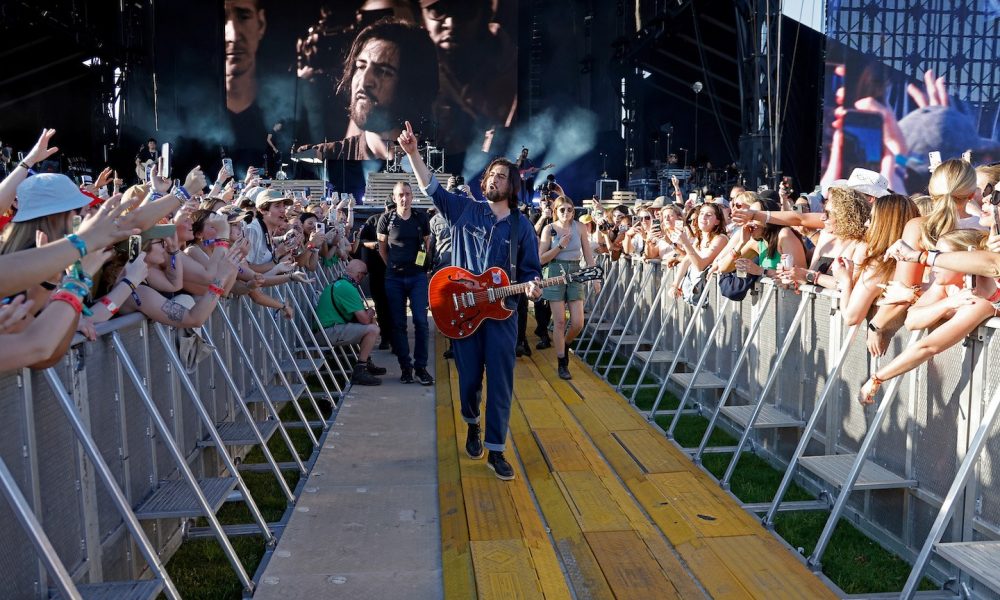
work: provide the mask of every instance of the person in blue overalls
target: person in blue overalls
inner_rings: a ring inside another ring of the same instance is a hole
[[[535,284],[541,273],[537,240],[531,222],[517,210],[519,175],[515,165],[505,158],[493,159],[481,177],[481,190],[487,202],[453,194],[441,187],[418,154],[417,142],[409,121],[397,141],[407,154],[418,182],[452,229],[452,264],[478,274],[493,266],[510,269],[511,223],[517,218],[516,282],[528,283],[527,296],[538,299],[542,289]],[[466,452],[473,459],[482,458],[485,447],[489,452],[487,464],[501,480],[513,480],[514,471],[503,455],[508,427],[513,388],[517,319],[515,315],[502,321],[486,319],[471,337],[453,340],[453,350],[458,373],[462,417],[468,425]],[[480,440],[480,406],[484,368],[487,380],[485,441]],[[515,297],[507,308],[516,309]]]

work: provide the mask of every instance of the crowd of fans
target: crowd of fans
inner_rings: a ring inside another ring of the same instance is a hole
[[[450,230],[437,215],[412,209],[413,191],[405,182],[396,185],[383,213],[371,216],[354,236],[353,202],[311,202],[260,186],[255,171],[250,169],[240,193],[225,165],[211,188],[200,168],[192,169],[180,186],[161,176],[154,165],[148,183],[124,188],[108,169],[82,190],[65,175],[32,172],[32,166],[59,151],[50,145],[55,131],[48,130],[0,184],[0,259],[5,276],[0,283],[0,369],[51,365],[65,353],[75,333],[94,339],[96,325],[119,314],[138,312],[155,321],[180,328],[198,327],[206,321],[222,295],[243,295],[291,320],[295,310],[267,289],[291,281],[311,283],[309,272],[341,262],[343,276],[320,292],[316,313],[332,342],[359,344],[362,352],[353,372],[354,383],[377,386],[386,370],[373,365],[370,354],[377,344],[398,356],[403,383],[433,384],[428,365],[427,281],[431,272],[450,263]],[[892,192],[880,174],[860,169],[818,191],[795,198],[787,180],[776,190],[731,187],[729,193],[684,199],[681,194],[630,207],[595,204],[582,214],[554,181],[536,206],[524,206],[535,228],[545,277],[564,275],[594,264],[597,258],[655,260],[674,270],[667,294],[694,304],[713,280],[727,297],[741,301],[759,278],[766,277],[791,290],[806,284],[839,292],[842,318],[848,326],[867,322],[867,347],[873,356],[882,356],[899,328],[933,330],[870,375],[861,401],[871,402],[881,383],[913,368],[965,337],[984,320],[1000,312],[1000,237],[996,215],[1000,167],[952,159],[935,167],[925,194],[909,197]],[[548,287],[534,305],[536,350],[556,345],[558,376],[569,380],[568,348],[583,326],[586,284],[569,282]],[[526,331],[530,301],[521,298],[516,356],[532,354]],[[469,187],[452,178],[446,188],[471,196]],[[367,274],[374,307],[359,286]],[[407,329],[411,319],[415,333],[412,354]]]
[[[782,287],[797,290],[805,284],[840,292],[840,315],[848,326],[867,322],[867,346],[872,356],[884,356],[892,338],[901,328],[931,331],[896,357],[873,372],[862,390],[861,403],[872,403],[881,384],[908,371],[963,339],[986,319],[1000,314],[1000,253],[998,218],[1000,164],[975,165],[956,158],[935,166],[925,193],[909,197],[893,192],[880,174],[857,168],[848,180],[837,180],[821,190],[795,197],[787,180],[776,190],[748,190],[736,184],[726,197],[720,194],[685,200],[679,190],[673,202],[664,197],[632,207],[596,205],[580,219],[587,227],[589,244],[595,253],[616,261],[624,257],[658,261],[673,269],[672,287],[665,292],[694,304],[698,301],[709,275],[716,274],[722,295],[741,301],[759,277],[769,277]]]

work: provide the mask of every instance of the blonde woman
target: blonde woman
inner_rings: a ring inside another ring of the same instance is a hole
[[[917,367],[941,352],[961,341],[985,320],[997,314],[993,304],[998,298],[995,279],[988,277],[976,277],[973,289],[964,288],[964,274],[934,265],[932,271],[934,281],[909,310],[905,324],[909,330],[936,328],[912,346],[908,346],[888,364],[877,369],[861,389],[859,401],[863,404],[872,404],[877,391],[882,384]],[[959,253],[971,248],[981,250],[985,248],[985,233],[977,230],[959,229],[940,234],[934,241],[939,251]]]
[[[543,228],[539,247],[540,261],[543,266],[543,276],[547,278],[575,272],[580,269],[581,257],[588,266],[594,266],[594,256],[590,244],[585,242],[587,238],[587,228],[575,220],[575,209],[571,200],[563,195],[554,201],[553,208],[555,220]],[[582,283],[569,283],[547,287],[543,291],[542,297],[550,303],[554,327],[553,336],[558,358],[557,371],[560,378],[568,380],[572,378],[568,368],[568,347],[582,329],[584,318],[583,304],[585,295]],[[567,332],[565,317],[567,304],[570,312],[570,326]],[[595,291],[600,291],[600,282],[595,282]]]

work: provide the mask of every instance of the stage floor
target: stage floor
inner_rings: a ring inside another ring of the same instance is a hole
[[[340,411],[274,553],[263,574],[255,597],[279,600],[293,598],[466,599],[559,598],[759,598],[835,598],[834,594],[754,518],[576,357],[571,357],[572,382],[556,378],[554,350],[533,351],[533,357],[517,359],[515,393],[506,455],[517,473],[514,482],[499,481],[482,460],[472,460],[464,453],[465,425],[460,416],[455,365],[440,356],[446,340],[439,335],[431,346],[437,381],[435,388],[399,384],[394,356],[378,351],[375,362],[390,369],[379,388],[354,388]]]

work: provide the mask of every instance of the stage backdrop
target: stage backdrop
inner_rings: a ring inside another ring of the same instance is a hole
[[[362,1],[298,0],[294,3],[271,0],[225,0],[225,48],[226,104],[231,132],[230,152],[240,171],[250,165],[267,168],[272,174],[302,148],[326,160],[330,178],[336,180],[336,172],[345,168],[328,161],[374,159],[378,139],[395,139],[404,120],[409,120],[422,138],[458,160],[468,151],[497,153],[505,150],[497,141],[513,123],[517,112],[516,2],[512,0],[439,0],[433,3],[402,0],[387,3],[395,8],[361,12]]]
[[[827,5],[827,56],[826,61],[822,161],[824,183],[849,175],[854,167],[866,167],[886,174],[893,190],[914,194],[925,189],[929,176],[928,152],[939,151],[943,160],[959,157],[965,150],[972,150],[975,165],[1000,159],[1000,75],[998,23],[1000,4],[997,0],[885,0],[877,3],[866,0],[830,0]],[[835,126],[843,130],[843,143],[833,148]],[[843,119],[834,119],[837,106],[847,109]]]

